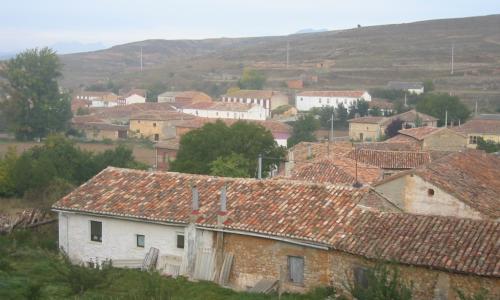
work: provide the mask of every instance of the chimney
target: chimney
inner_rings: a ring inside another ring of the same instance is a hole
[[[220,206],[217,218],[217,226],[219,227],[223,227],[224,223],[227,219],[227,189],[226,184],[224,184],[220,191]]]
[[[191,218],[191,222],[196,222],[196,221],[199,216],[199,194],[196,185],[191,184],[192,200],[192,205]]]

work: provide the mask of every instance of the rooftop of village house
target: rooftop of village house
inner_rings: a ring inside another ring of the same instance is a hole
[[[221,188],[225,186],[227,190],[227,220],[223,227],[238,232],[258,233],[270,237],[282,237],[327,246],[334,249],[366,257],[397,261],[401,263],[428,267],[462,273],[499,277],[497,242],[500,238],[500,222],[444,217],[379,212],[356,206],[369,189],[356,189],[351,187],[280,180],[266,180],[223,178],[209,176],[162,172],[155,172],[121,169],[109,167],[53,205],[53,209],[95,214],[105,216],[138,219],[145,221],[187,224],[192,216],[192,189],[194,185],[199,192],[200,209],[195,212],[197,226],[211,228],[216,226]]]

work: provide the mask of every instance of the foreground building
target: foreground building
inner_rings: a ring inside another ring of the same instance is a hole
[[[349,108],[352,105],[361,100],[371,101],[371,95],[366,91],[305,91],[297,94],[296,99],[296,106],[299,111],[308,111],[314,108],[319,108],[327,106],[337,108],[341,103],[345,108]]]
[[[109,167],[53,205],[53,210],[59,214],[59,244],[74,262],[99,263],[110,258],[115,265],[138,266],[152,246],[159,250],[158,268],[163,274],[183,275],[200,280],[211,280],[243,291],[261,282],[279,282],[282,291],[302,292],[317,286],[332,285],[340,289],[347,280],[363,280],[363,271],[377,260],[389,260],[399,264],[403,278],[414,282],[415,299],[429,299],[444,295],[452,297],[456,288],[471,294],[481,287],[488,289],[493,297],[500,295],[500,271],[498,267],[500,223],[491,221],[385,212],[359,204],[370,193],[368,188],[356,189],[351,187],[280,180],[265,180],[222,178],[198,175],[118,169]]]

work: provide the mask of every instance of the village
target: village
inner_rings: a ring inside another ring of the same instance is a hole
[[[73,59],[77,54],[60,55],[49,47],[27,49],[5,60],[0,57],[0,299],[378,299],[490,300],[500,298],[500,109],[496,94],[488,90],[455,90],[444,81],[471,81],[471,67],[464,62],[455,67],[455,48],[439,58],[441,75],[423,69],[410,77],[388,72],[378,80],[359,79],[352,70],[331,58],[290,62],[290,42],[285,39],[285,60],[276,62],[264,55],[247,64],[232,52],[189,53],[187,46],[179,51],[193,61],[186,70],[211,55],[222,61],[222,53],[240,64],[228,72],[213,66],[194,82],[182,81],[178,74],[157,71],[139,49],[139,64],[117,85],[118,72],[103,80],[88,73],[75,75],[64,68],[61,59]],[[349,51],[348,57],[359,55],[353,49],[335,48],[326,56]],[[80,79],[75,85],[60,85],[63,75]],[[311,36],[323,33],[297,33],[305,44]],[[357,25],[356,34],[366,34],[372,29]],[[224,45],[241,41],[222,38]],[[167,81],[155,81],[154,72]],[[494,50],[500,45],[486,40]],[[111,66],[115,54],[107,56]],[[393,64],[399,70],[408,66]],[[185,64],[179,57],[174,63]]]

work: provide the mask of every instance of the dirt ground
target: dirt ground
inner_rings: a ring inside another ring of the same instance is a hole
[[[155,161],[155,154],[154,150],[146,147],[142,145],[134,144],[130,145],[133,149],[133,153],[135,158],[139,161],[147,164],[152,166]],[[14,146],[19,154],[28,149],[32,147],[41,144],[34,142],[28,142],[6,141],[0,141],[0,156],[3,156],[7,151],[9,147]],[[101,152],[109,149],[113,149],[117,145],[109,145],[98,143],[78,143],[77,145],[82,149],[95,152]]]

